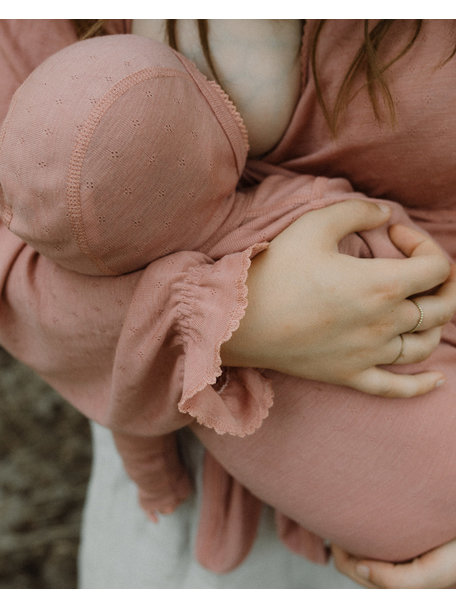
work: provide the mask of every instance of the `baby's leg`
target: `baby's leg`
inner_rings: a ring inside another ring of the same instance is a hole
[[[445,327],[442,342],[429,359],[419,364],[396,367],[395,372],[412,373],[436,369],[446,375],[447,383],[429,393],[412,399],[390,399],[368,395],[348,388],[304,380],[269,371],[264,374],[272,380],[275,398],[268,417],[254,434],[243,438],[219,435],[194,423],[192,430],[222,466],[254,494],[312,532],[337,543],[352,553],[390,561],[406,560],[456,537],[456,326],[452,322]],[[389,239],[384,227],[365,234],[365,238],[375,256],[388,257]],[[402,209],[396,204],[393,221],[411,224]],[[351,236],[345,242],[347,253],[355,253],[359,237]]]
[[[335,542],[355,554],[391,561],[406,560],[456,537],[456,384],[455,361],[456,329],[450,325],[447,339],[425,363],[407,367],[412,371],[438,369],[448,376],[446,384],[426,395],[408,400],[394,400],[362,394],[347,388],[304,381],[274,373],[267,373],[274,383],[275,403],[261,428],[249,437],[220,436],[201,426],[193,425],[193,432],[228,471],[256,495],[311,531]]]

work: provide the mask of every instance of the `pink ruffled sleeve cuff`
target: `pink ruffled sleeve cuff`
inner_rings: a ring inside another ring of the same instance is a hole
[[[192,268],[181,285],[180,328],[184,340],[185,360],[183,374],[182,395],[177,406],[180,412],[192,416],[200,424],[213,429],[220,434],[227,433],[241,437],[253,433],[267,416],[273,401],[273,393],[270,381],[258,370],[250,368],[223,368],[220,355],[221,345],[230,339],[232,334],[239,326],[247,305],[247,273],[253,257],[268,247],[266,242],[248,248],[242,252],[226,256],[212,266],[203,265]]]

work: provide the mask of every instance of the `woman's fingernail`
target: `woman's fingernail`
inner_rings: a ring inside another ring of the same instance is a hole
[[[446,380],[443,378],[442,378],[436,382],[435,387],[439,387],[443,385],[444,384]]]
[[[364,579],[368,580],[370,575],[370,569],[365,565],[360,564],[356,566],[356,571],[359,576]]]

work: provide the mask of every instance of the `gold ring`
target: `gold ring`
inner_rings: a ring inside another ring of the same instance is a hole
[[[413,299],[409,299],[417,308],[419,312],[419,318],[416,324],[412,330],[407,333],[413,333],[417,331],[419,331],[418,330],[422,324],[424,316],[424,312],[420,304]]]
[[[404,339],[403,334],[398,335],[401,339],[401,344],[399,353],[390,365],[394,365],[403,354],[404,350]]]

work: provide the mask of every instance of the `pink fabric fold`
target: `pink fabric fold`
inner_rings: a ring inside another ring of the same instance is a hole
[[[283,543],[292,551],[316,563],[323,564],[327,564],[329,557],[329,552],[321,538],[305,529],[293,520],[276,511],[275,518],[278,534]]]
[[[178,450],[176,434],[169,434],[155,438],[152,442],[150,439],[134,435],[126,435],[114,432],[114,439],[118,450],[124,457],[123,461],[126,471],[138,486],[138,499],[141,506],[152,521],[158,522],[157,513],[172,513],[192,492],[193,486],[186,469],[180,459]]]
[[[203,478],[204,492],[199,516],[200,524],[195,549],[197,558],[202,565],[214,572],[223,573],[230,571],[242,562],[248,554],[256,538],[262,507],[262,503],[244,487],[226,472],[210,453],[206,451],[204,463]]]

